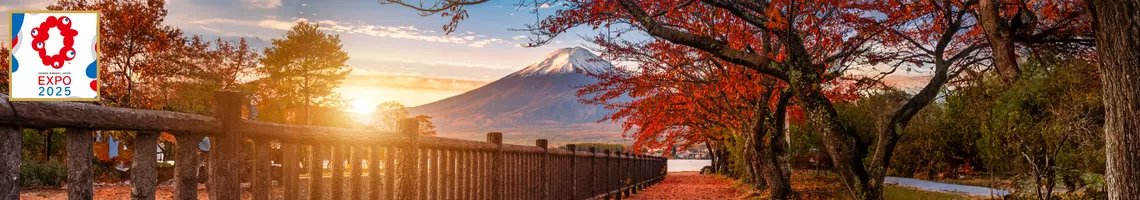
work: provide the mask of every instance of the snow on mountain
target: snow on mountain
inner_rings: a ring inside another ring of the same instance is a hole
[[[611,71],[614,67],[607,61],[600,58],[586,49],[581,47],[574,47],[560,49],[551,53],[543,60],[532,64],[527,67],[509,75],[506,77],[521,77],[537,75],[561,74],[578,73],[584,74],[589,73],[601,73]]]
[[[587,72],[600,73],[614,70],[613,65],[582,48],[564,48],[551,53],[541,61],[493,82],[470,91],[434,102],[409,108],[410,113],[414,115],[422,114],[431,116],[440,134],[445,136],[476,139],[486,132],[492,131],[519,134],[511,137],[515,139],[558,139],[563,142],[572,142],[625,141],[620,138],[620,125],[608,122],[600,124],[596,122],[612,112],[602,106],[584,104],[578,101],[577,91],[579,87],[597,82],[596,78],[583,74]]]

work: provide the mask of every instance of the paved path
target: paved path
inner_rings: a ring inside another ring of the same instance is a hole
[[[661,182],[633,195],[630,199],[735,199],[741,196],[741,192],[733,187],[733,181],[714,175],[703,175],[696,172],[670,172]]]
[[[1001,189],[996,189],[985,187],[962,185],[937,182],[916,179],[896,177],[885,177],[885,183],[892,184],[897,184],[901,186],[906,186],[929,191],[939,191],[957,193],[961,193],[976,196],[990,196],[991,194],[997,196],[1003,196],[1010,193],[1010,191]]]

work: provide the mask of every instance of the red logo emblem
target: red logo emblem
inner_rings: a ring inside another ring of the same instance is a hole
[[[74,38],[79,32],[71,28],[72,22],[66,15],[58,18],[54,16],[49,16],[46,21],[41,23],[39,27],[33,28],[30,33],[32,37],[32,49],[38,52],[43,65],[58,69],[62,67],[64,61],[69,61],[75,58],[76,52],[73,46],[74,42]],[[63,38],[63,47],[53,55],[48,55],[45,49],[45,42],[50,37],[47,31],[52,28],[57,28]]]

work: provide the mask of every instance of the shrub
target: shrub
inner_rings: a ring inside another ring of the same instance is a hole
[[[41,163],[34,162],[24,163],[20,169],[20,185],[24,187],[45,186],[61,186],[66,178],[66,168],[61,163],[52,161],[51,162]]]

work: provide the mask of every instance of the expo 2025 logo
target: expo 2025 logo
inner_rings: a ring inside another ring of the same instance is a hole
[[[86,11],[26,11],[28,12],[12,12],[12,25],[11,84],[10,99],[14,101],[97,101],[99,91],[98,80],[97,48],[99,29],[98,12]],[[20,62],[42,64],[43,67],[20,67]]]

